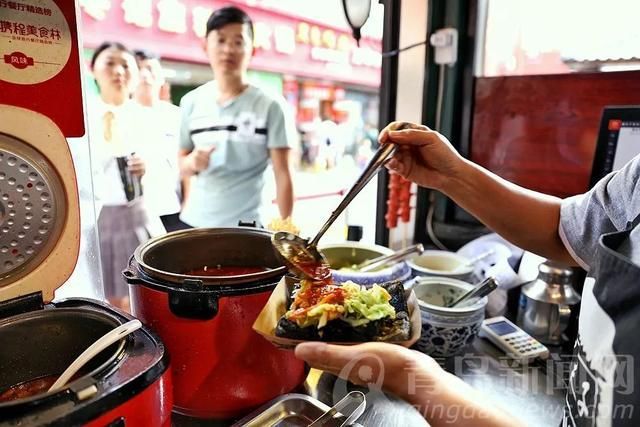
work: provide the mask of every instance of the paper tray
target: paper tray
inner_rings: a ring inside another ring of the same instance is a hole
[[[281,396],[264,405],[246,417],[233,424],[233,427],[306,427],[330,409],[330,407],[319,401],[307,395],[291,393]],[[355,423],[351,427],[363,427],[361,424]]]
[[[287,299],[297,279],[285,276],[280,281],[272,293],[266,304],[256,319],[253,325],[253,329],[272,343],[280,348],[291,349],[300,343],[306,341],[279,337],[275,335],[275,329],[280,318],[284,315],[288,308]],[[420,311],[417,299],[413,291],[406,291],[411,330],[411,335],[409,340],[403,341],[387,342],[407,347],[413,345],[420,337],[422,324]],[[360,344],[363,342],[336,342],[331,344],[346,345],[351,345]]]

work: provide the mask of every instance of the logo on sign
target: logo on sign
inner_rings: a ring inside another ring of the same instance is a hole
[[[15,68],[20,69],[24,69],[29,66],[33,66],[34,62],[33,58],[28,56],[21,52],[14,52],[8,55],[4,55],[4,63],[11,65]]]
[[[622,125],[622,121],[621,120],[617,120],[611,119],[608,124],[608,130],[611,131],[619,131]]]

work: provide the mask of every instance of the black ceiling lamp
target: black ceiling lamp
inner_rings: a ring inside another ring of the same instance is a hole
[[[369,16],[371,7],[371,0],[342,0],[343,9],[348,23],[352,30],[353,36],[358,46],[361,38],[361,28],[363,27]]]

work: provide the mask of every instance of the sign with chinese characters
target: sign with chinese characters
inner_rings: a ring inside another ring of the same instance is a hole
[[[380,84],[381,50],[381,41],[365,37],[358,48],[349,31],[338,29],[326,24],[304,21],[299,18],[245,4],[239,1],[231,1],[246,11],[254,22],[254,55],[250,68],[261,70],[321,79],[326,79],[374,87]],[[95,47],[105,40],[118,40],[133,48],[144,48],[154,51],[165,58],[193,62],[206,63],[207,59],[202,47],[202,39],[205,35],[207,19],[215,9],[228,5],[230,1],[202,0],[79,0],[83,16],[83,38],[87,47]]]
[[[82,93],[79,62],[74,0],[0,0],[0,102],[33,110],[45,114],[55,122],[66,136],[82,136],[84,132],[84,123],[82,101]]]

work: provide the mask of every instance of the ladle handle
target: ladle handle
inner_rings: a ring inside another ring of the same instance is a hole
[[[366,398],[363,392],[357,391],[353,391],[348,393],[345,397],[338,402],[325,413],[308,425],[308,427],[340,427],[353,424],[364,412],[366,408]],[[337,418],[340,414],[347,418],[340,421],[341,417]]]
[[[469,291],[446,306],[447,308],[451,308],[457,306],[459,307],[462,302],[468,301],[472,298],[476,297],[481,298],[488,294],[497,288],[498,284],[497,280],[493,277],[488,277]]]
[[[317,246],[320,239],[339,216],[350,203],[378,171],[396,151],[396,145],[392,143],[384,143],[374,155],[369,163],[361,175],[348,192],[335,210],[316,235],[310,242],[310,246]]]
[[[399,261],[414,253],[422,253],[424,250],[424,246],[420,243],[413,245],[406,248],[405,249],[386,256],[380,257],[366,261],[359,265],[357,269],[360,272],[370,272],[382,266],[395,261]]]
[[[118,341],[129,334],[140,328],[142,324],[139,320],[134,319],[108,332],[97,340],[90,346],[79,356],[71,364],[61,375],[48,390],[48,392],[56,391],[64,386],[72,376],[90,360],[110,345]]]

